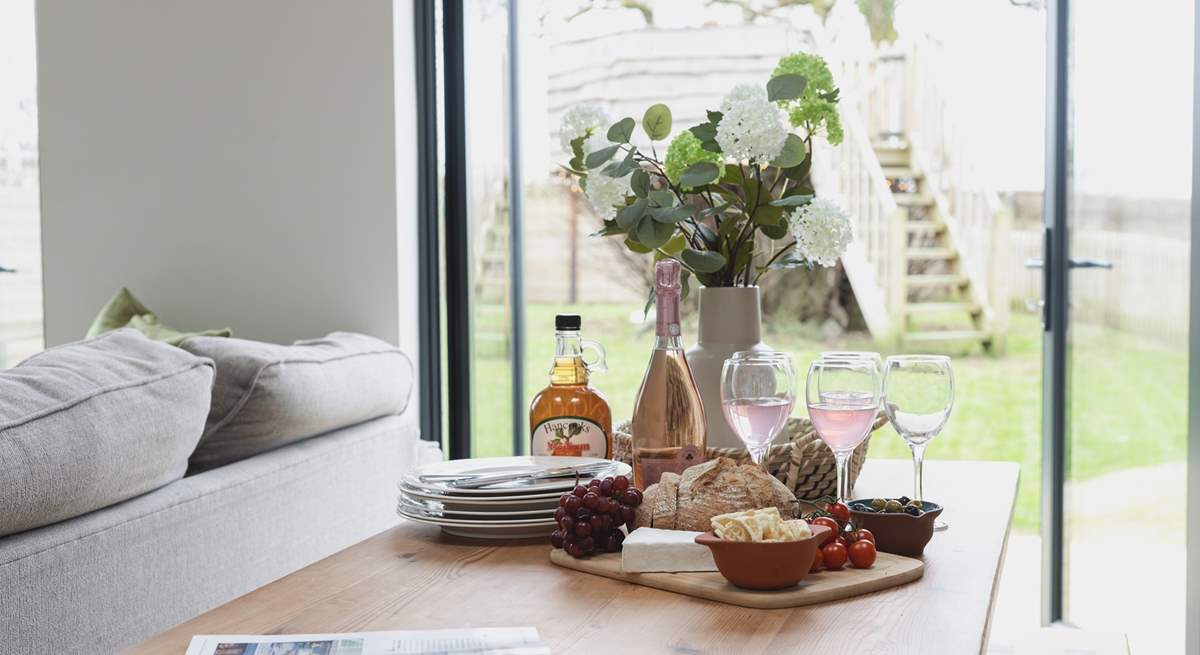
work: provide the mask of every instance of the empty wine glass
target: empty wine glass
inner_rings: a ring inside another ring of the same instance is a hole
[[[853,451],[869,434],[878,411],[880,396],[880,370],[872,360],[861,358],[819,359],[811,364],[806,383],[806,401],[811,422],[818,435],[834,453],[837,472],[837,502],[845,502],[848,494],[848,461]]]
[[[793,408],[796,392],[796,373],[794,361],[790,354],[778,352],[744,351],[736,353],[724,362],[721,379],[721,394],[723,411],[728,425],[746,445],[753,462],[762,468],[769,445],[785,423]]]
[[[890,357],[885,361],[883,406],[893,428],[908,444],[912,452],[914,467],[914,499],[923,503],[922,471],[924,454],[927,444],[942,431],[951,412],[955,389],[950,357],[935,355],[903,355]]]

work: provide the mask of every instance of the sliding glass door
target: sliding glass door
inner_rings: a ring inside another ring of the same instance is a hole
[[[1067,206],[1069,229],[1067,400],[1064,572],[1064,620],[1082,627],[1126,632],[1134,652],[1182,652],[1184,644],[1187,426],[1193,69],[1194,3],[1175,0],[1089,0],[1070,2],[1068,92],[1070,149]]]

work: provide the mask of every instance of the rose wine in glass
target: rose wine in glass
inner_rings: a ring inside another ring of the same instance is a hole
[[[845,502],[848,495],[848,461],[853,451],[869,434],[878,410],[880,397],[880,372],[878,366],[868,359],[820,359],[811,363],[806,384],[806,398],[810,421],[818,435],[834,453],[837,471],[837,502]]]
[[[650,361],[635,401],[632,420],[634,485],[642,490],[658,481],[664,472],[680,473],[690,466],[704,462],[706,457],[706,429],[703,406],[684,353],[679,320],[679,306],[681,265],[677,260],[665,259],[657,263],[655,272],[656,312],[656,338]]]
[[[723,410],[727,423],[745,444],[754,463],[762,467],[770,444],[786,422],[794,404],[796,380],[795,366],[791,355],[779,352],[746,351],[736,353],[724,363],[722,370],[721,393]]]
[[[923,456],[928,443],[942,431],[949,417],[954,402],[955,384],[950,358],[937,355],[903,355],[890,357],[885,361],[883,382],[884,396],[883,407],[893,428],[909,444],[914,464],[914,501],[923,502]],[[934,527],[945,530],[946,524],[939,522]]]

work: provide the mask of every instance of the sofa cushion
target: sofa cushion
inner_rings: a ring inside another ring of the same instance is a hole
[[[195,337],[185,340],[180,347],[196,355],[213,359],[217,367],[211,408],[203,437],[191,459],[192,472],[210,469],[336,429],[378,417],[404,412],[413,384],[413,368],[408,358],[397,348],[381,340],[361,334],[337,332],[320,339],[305,340],[286,346],[233,338]]]
[[[155,489],[184,476],[189,456],[201,436],[209,407],[213,373],[213,362],[151,340],[130,329],[121,329],[93,339],[48,349],[0,375],[0,535],[10,534],[79,516]]]

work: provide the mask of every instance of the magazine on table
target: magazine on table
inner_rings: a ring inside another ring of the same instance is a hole
[[[399,655],[424,654],[465,655],[549,655],[549,651],[534,627],[514,627],[510,628],[483,628],[318,634],[272,635],[198,635],[193,637],[185,655]]]

